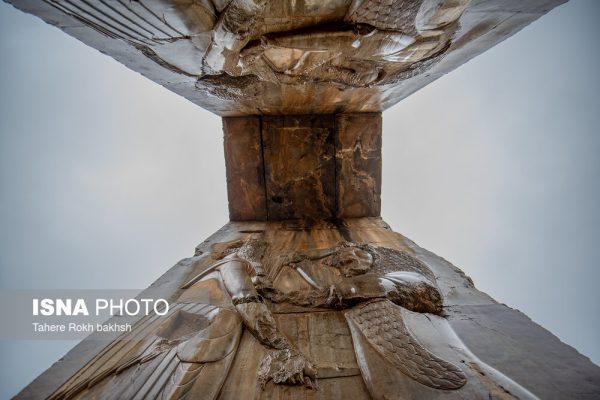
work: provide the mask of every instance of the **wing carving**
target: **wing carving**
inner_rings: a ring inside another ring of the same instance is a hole
[[[346,22],[358,24],[367,24],[381,30],[400,31],[406,34],[415,35],[416,33],[415,22],[422,0],[355,0],[352,5],[346,17]]]
[[[457,366],[438,357],[422,346],[410,333],[403,321],[402,308],[387,300],[377,300],[366,303],[360,304],[344,314],[352,327],[356,327],[375,351],[405,375],[422,384],[436,389],[455,390],[466,384],[466,376]],[[356,329],[352,329],[354,337]]]
[[[211,398],[210,393],[219,389],[227,374],[241,336],[242,324],[240,317],[233,310],[202,304],[180,303],[173,304],[166,316],[151,315],[139,321],[132,329],[113,342],[58,389],[48,400],[59,400],[87,398],[96,398],[101,393],[103,397],[118,399],[125,398],[136,399],[177,398],[194,397],[198,394],[195,390],[202,386],[206,398]],[[151,386],[145,382],[154,382]],[[210,371],[203,375],[204,370]]]

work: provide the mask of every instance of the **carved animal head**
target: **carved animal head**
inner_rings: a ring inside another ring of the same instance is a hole
[[[373,257],[370,252],[360,247],[342,247],[333,254],[330,260],[328,260],[327,264],[336,268],[346,277],[350,277],[363,274],[369,271],[369,270],[373,264]]]

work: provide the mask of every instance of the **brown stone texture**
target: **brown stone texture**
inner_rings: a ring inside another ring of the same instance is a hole
[[[381,167],[382,121],[380,113],[364,113],[362,114],[339,114],[336,119],[336,179],[337,197],[336,216],[342,218],[373,216],[380,216],[381,174]]]
[[[267,220],[265,197],[263,158],[261,140],[261,122],[259,117],[250,116],[248,117],[233,117],[223,118],[224,140],[224,145],[230,220]]]
[[[332,114],[231,117],[223,117],[230,219],[236,221],[255,220],[311,219],[380,216],[381,170],[381,113],[358,113],[353,114]]]
[[[335,203],[334,119],[333,115],[303,115],[299,116],[263,116],[263,139],[265,163],[265,172],[268,218],[274,220],[303,218],[314,219],[331,217],[334,213]]]

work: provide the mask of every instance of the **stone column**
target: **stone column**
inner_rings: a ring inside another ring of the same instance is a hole
[[[381,171],[381,138],[382,126],[380,113],[358,113],[354,114],[329,114],[227,117],[223,118],[225,151],[230,217],[232,221],[258,220],[319,219],[359,217],[374,217],[380,215]]]

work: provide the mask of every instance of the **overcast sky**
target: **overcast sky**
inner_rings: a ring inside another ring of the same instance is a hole
[[[383,218],[397,231],[457,265],[473,278],[477,287],[505,304],[520,310],[599,364],[598,331],[600,327],[600,275],[597,252],[600,242],[600,138],[599,131],[600,1],[574,0],[538,20],[518,34],[408,98],[384,113]],[[0,288],[144,288],[179,260],[192,254],[195,246],[227,222],[227,205],[220,119],[32,16],[0,2]],[[0,398],[11,396],[65,353],[75,342],[0,342]]]

